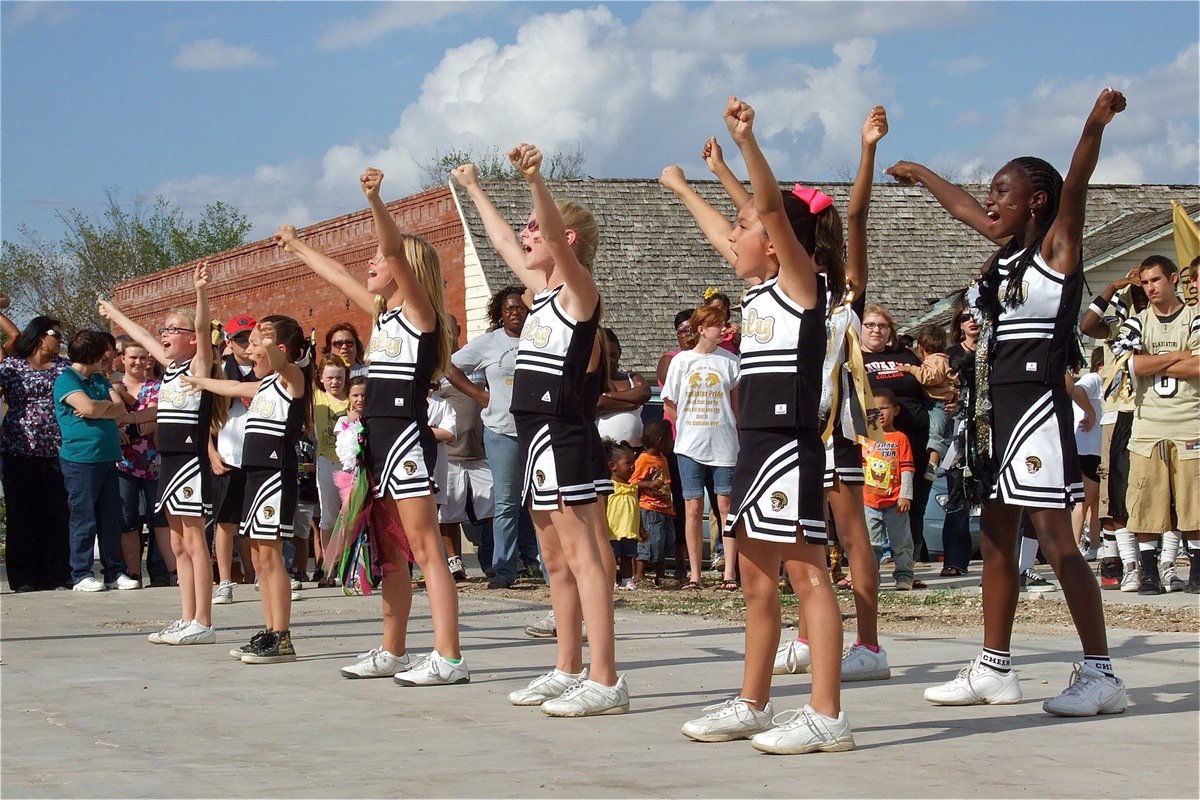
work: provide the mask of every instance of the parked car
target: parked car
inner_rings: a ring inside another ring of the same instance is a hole
[[[944,520],[946,515],[945,508],[948,498],[948,482],[946,476],[942,475],[935,479],[932,484],[924,518],[924,538],[931,558],[935,558],[943,552],[942,536]],[[973,506],[969,513],[969,529],[971,537],[972,560],[979,558],[980,524],[980,506]]]

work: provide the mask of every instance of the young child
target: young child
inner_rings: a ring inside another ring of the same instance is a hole
[[[206,289],[210,279],[207,263],[201,263],[195,270],[196,312],[178,309],[168,312],[157,339],[107,300],[99,300],[99,315],[116,323],[167,369],[160,387],[156,434],[160,458],[158,498],[154,510],[166,515],[171,533],[171,546],[175,554],[182,610],[181,618],[147,638],[151,643],[176,645],[209,644],[216,642],[211,617],[212,593],[212,572],[208,545],[204,532],[204,517],[209,498],[208,440],[211,425],[219,426],[227,410],[224,404],[214,404],[210,393],[189,393],[182,384],[185,376],[208,376],[214,361],[210,338],[210,317]]]
[[[917,335],[916,354],[923,360],[920,366],[901,363],[896,365],[899,370],[912,374],[921,384],[932,402],[929,412],[930,429],[928,443],[929,460],[924,476],[927,481],[933,481],[937,476],[938,465],[949,447],[949,433],[950,421],[946,412],[947,403],[952,402],[958,390],[958,380],[950,370],[947,352],[948,345],[946,331],[941,325],[930,324],[922,327]]]
[[[633,575],[641,531],[637,487],[631,483],[635,458],[633,449],[627,444],[604,440],[608,455],[607,459],[613,484],[613,492],[608,501],[606,511],[608,533],[614,557],[618,565],[618,589],[636,589],[638,584]]]
[[[912,551],[913,547],[908,518],[913,492],[914,465],[909,440],[905,434],[896,430],[894,423],[900,408],[891,389],[878,389],[873,392],[875,410],[885,441],[871,441],[864,447],[863,464],[865,476],[864,499],[868,528],[877,559],[881,558],[885,543],[889,544],[894,561],[893,576],[896,591],[908,591],[914,588]]]
[[[634,578],[635,583],[641,583],[650,564],[655,568],[655,585],[661,585],[664,576],[666,544],[674,539],[674,508],[671,492],[671,481],[668,457],[673,445],[670,423],[665,420],[655,420],[645,425],[643,432],[644,452],[637,457],[628,482],[637,488],[642,530],[639,536]],[[680,588],[698,591],[702,586],[690,580]]]
[[[294,318],[274,314],[260,319],[251,333],[248,350],[258,382],[247,382],[185,376],[182,381],[190,388],[232,398],[252,398],[247,414],[242,458],[246,485],[239,535],[250,540],[251,558],[258,580],[265,627],[244,646],[230,650],[230,655],[248,664],[266,664],[296,661],[296,653],[290,637],[291,579],[283,560],[283,539],[293,537],[299,485],[298,444],[305,428],[311,425],[310,363],[305,357],[306,341],[302,330]]]

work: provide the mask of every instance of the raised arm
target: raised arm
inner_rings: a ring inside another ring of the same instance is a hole
[[[179,380],[192,392],[206,391],[216,395],[232,398],[253,398],[259,387],[261,381],[236,381],[189,375],[183,375]]]
[[[925,166],[912,162],[900,161],[883,171],[896,179],[898,183],[905,186],[920,185],[927,189],[951,216],[997,244],[1005,244],[1010,237],[995,237],[989,232],[990,221],[982,204],[962,188],[947,181]]]
[[[702,157],[712,173],[716,176],[737,210],[741,209],[751,198],[750,194],[728,166],[724,160],[722,150],[714,135],[706,141],[702,151]]]
[[[572,245],[576,232],[566,230],[561,214],[540,172],[542,154],[535,146],[523,143],[510,151],[509,158],[530,186],[533,199],[533,212],[539,224],[539,232],[554,258],[557,273],[563,278],[565,287],[562,297],[563,309],[576,319],[587,319],[594,313],[599,297],[593,276],[579,261]]]
[[[860,162],[851,192],[847,213],[847,254],[845,266],[846,281],[851,293],[856,297],[861,296],[866,290],[868,275],[867,248],[867,221],[872,189],[877,143],[889,132],[885,108],[877,105],[869,113],[862,128]]]
[[[719,211],[700,196],[688,183],[682,169],[676,165],[671,165],[664,168],[659,179],[660,184],[671,190],[682,203],[712,247],[730,264],[734,264],[735,258],[728,240],[733,225]]]
[[[417,277],[406,256],[403,236],[380,196],[380,188],[384,175],[380,170],[368,167],[360,177],[360,184],[369,203],[381,252],[389,267],[398,289],[403,298],[404,313],[421,332],[427,333],[435,330],[438,322],[437,313],[427,293]]]
[[[170,361],[166,355],[160,339],[132,320],[110,301],[105,299],[98,299],[98,312],[101,317],[116,324],[141,346],[163,366],[170,366]],[[198,342],[201,333],[197,331]]]
[[[207,262],[202,262],[195,267],[194,282],[196,293],[195,323],[197,342],[196,352],[191,362],[189,371],[196,375],[208,375],[213,362],[213,348],[211,324],[211,314],[207,297],[207,286],[210,281],[210,275]]]
[[[819,302],[814,262],[797,238],[788,218],[777,179],[759,146],[753,132],[754,108],[732,96],[728,100],[724,115],[725,121],[735,142],[740,148],[748,170],[753,191],[753,204],[779,261],[779,284],[787,296],[805,308],[815,308]]]
[[[1135,266],[1125,277],[1114,280],[1090,304],[1080,320],[1079,329],[1083,334],[1098,339],[1108,339],[1113,337],[1115,328],[1125,321],[1132,307],[1132,302],[1129,296],[1128,287],[1135,285],[1139,282],[1140,269]],[[1124,301],[1112,302],[1119,292],[1124,294]],[[1115,324],[1108,321],[1115,318]]]
[[[1084,228],[1087,187],[1098,161],[1103,131],[1116,115],[1126,108],[1126,99],[1121,92],[1106,87],[1098,97],[1085,123],[1082,135],[1073,155],[1069,169],[1064,179],[1058,212],[1042,243],[1042,255],[1049,265],[1061,274],[1070,274],[1081,267],[1080,250]]]
[[[5,339],[2,355],[11,355],[15,346],[16,341],[20,334],[20,331],[7,315],[1,312],[9,308],[11,301],[7,294],[0,292],[0,332],[4,333]]]
[[[280,376],[280,381],[285,391],[294,398],[301,398],[305,396],[307,389],[304,373],[300,367],[289,361],[284,347],[278,343],[276,331],[272,325],[260,323],[261,346],[264,350],[272,370]]]
[[[458,166],[450,172],[452,177],[467,193],[479,213],[489,240],[503,261],[522,283],[536,293],[545,287],[543,274],[525,267],[524,249],[517,234],[498,210],[480,184],[476,164],[469,163]]]
[[[282,224],[272,238],[278,246],[290,254],[296,256],[316,274],[339,291],[363,311],[373,317],[376,312],[375,303],[375,295],[370,292],[340,263],[315,249],[299,238],[295,226]]]

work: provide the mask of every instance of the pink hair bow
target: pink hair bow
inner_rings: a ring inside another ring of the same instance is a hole
[[[807,204],[812,214],[816,215],[832,205],[832,199],[827,195],[818,189],[803,186],[801,183],[796,183],[792,191],[793,195]]]

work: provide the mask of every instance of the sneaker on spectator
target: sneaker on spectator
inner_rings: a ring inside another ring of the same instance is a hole
[[[724,570],[725,564],[726,563],[723,555],[717,555],[713,560],[711,566],[711,570],[719,572]]]
[[[290,599],[293,601],[298,601],[302,599],[302,596],[300,591],[293,589],[290,594]]]
[[[457,582],[467,581],[467,575],[461,556],[452,556],[447,559],[449,569],[453,578]]]
[[[774,718],[770,729],[757,734],[751,740],[752,746],[759,751],[774,754],[801,754],[813,752],[832,752],[853,750],[856,745],[844,711],[835,719],[819,714],[807,704],[803,709],[784,713]]]
[[[494,577],[488,581],[487,588],[491,590],[512,588],[515,582],[506,578]]]
[[[410,659],[407,653],[398,656],[380,647],[361,655],[357,662],[340,670],[342,676],[351,679],[374,678],[382,678],[391,677],[410,668]]]
[[[290,638],[290,631],[270,632],[259,644],[241,657],[242,664],[264,664],[293,662],[297,660],[296,652]]]
[[[104,584],[105,589],[128,590],[135,590],[141,588],[141,582],[133,578],[122,572],[115,580]]]
[[[761,712],[743,698],[735,697],[724,702],[705,707],[703,716],[685,723],[680,730],[685,737],[702,742],[720,742],[751,738],[756,734],[769,729],[772,723],[773,707],[769,700]]]
[[[1189,577],[1186,588],[1186,592],[1196,594],[1200,593],[1200,558],[1192,556],[1190,560],[1189,573]]]
[[[1182,579],[1178,577],[1176,565],[1173,563],[1160,563],[1160,570],[1161,584],[1163,589],[1166,593],[1181,592],[1185,590],[1185,583]]]
[[[150,643],[157,644],[165,644],[164,637],[169,634],[172,634],[187,626],[189,621],[180,619],[171,623],[159,631],[149,634],[147,638]]]
[[[885,651],[880,647],[876,653],[862,643],[855,643],[845,649],[842,657],[841,668],[841,682],[847,682],[877,680],[885,680],[891,677],[890,668]]]
[[[229,651],[229,655],[236,660],[240,660],[242,656],[254,651],[261,646],[263,640],[270,635],[271,631],[264,629],[255,634],[248,643],[237,648],[234,648]]]
[[[214,626],[204,626],[195,620],[191,620],[185,627],[164,635],[161,642],[170,645],[187,645],[214,644],[216,639]]]
[[[894,591],[912,591],[914,587],[914,580],[910,577],[900,577],[895,579],[894,584]]]
[[[587,679],[588,671],[586,666],[580,674],[573,674],[555,669],[532,680],[525,688],[513,691],[508,695],[508,699],[511,704],[517,706],[540,706],[546,701],[558,698],[578,684]]]
[[[1056,716],[1084,717],[1097,715],[1122,713],[1126,710],[1127,700],[1125,685],[1121,679],[1107,676],[1099,671],[1076,663],[1074,667],[1068,687],[1056,697],[1046,700],[1043,704],[1043,710]]]
[[[1155,576],[1151,575],[1144,575],[1138,584],[1137,593],[1141,596],[1156,596],[1164,593],[1163,586]]]
[[[1121,584],[1122,570],[1121,563],[1118,557],[1106,557],[1101,559],[1099,570],[1099,584],[1101,589],[1110,590],[1119,588]]]
[[[541,707],[544,714],[556,717],[576,717],[626,713],[629,708],[629,696],[625,676],[620,676],[616,685],[611,687],[589,680],[582,681],[566,692],[560,697],[546,701]]]
[[[72,587],[73,591],[86,592],[96,592],[103,591],[107,588],[104,583],[93,576],[83,578],[79,581],[74,583]]]
[[[290,587],[292,591],[297,591],[302,588],[301,582],[295,578],[293,576],[290,580]]]
[[[1020,591],[1034,593],[1044,593],[1057,591],[1057,587],[1052,583],[1043,578],[1034,569],[1028,568],[1020,575],[1019,582]]]
[[[924,700],[937,705],[1013,704],[1021,701],[1022,695],[1016,671],[1011,670],[1005,674],[987,667],[977,657],[970,665],[962,669],[954,679],[942,685],[928,688],[924,692]]]
[[[434,649],[429,655],[418,659],[406,669],[395,674],[394,680],[397,684],[405,686],[428,686],[462,684],[470,682],[470,675],[464,659],[457,664],[450,663]]]
[[[778,648],[774,663],[773,675],[804,673],[808,672],[811,662],[810,651],[807,643],[793,639]]]
[[[215,589],[212,599],[213,605],[222,604],[233,604],[233,590],[235,584],[231,581],[221,581]]]
[[[555,638],[557,635],[557,631],[554,613],[551,610],[545,618],[527,626],[524,630],[526,635],[535,638]]]
[[[1134,593],[1139,591],[1140,579],[1139,571],[1135,565],[1127,564],[1124,567],[1124,575],[1121,581],[1120,587],[1120,591],[1126,593]]]

